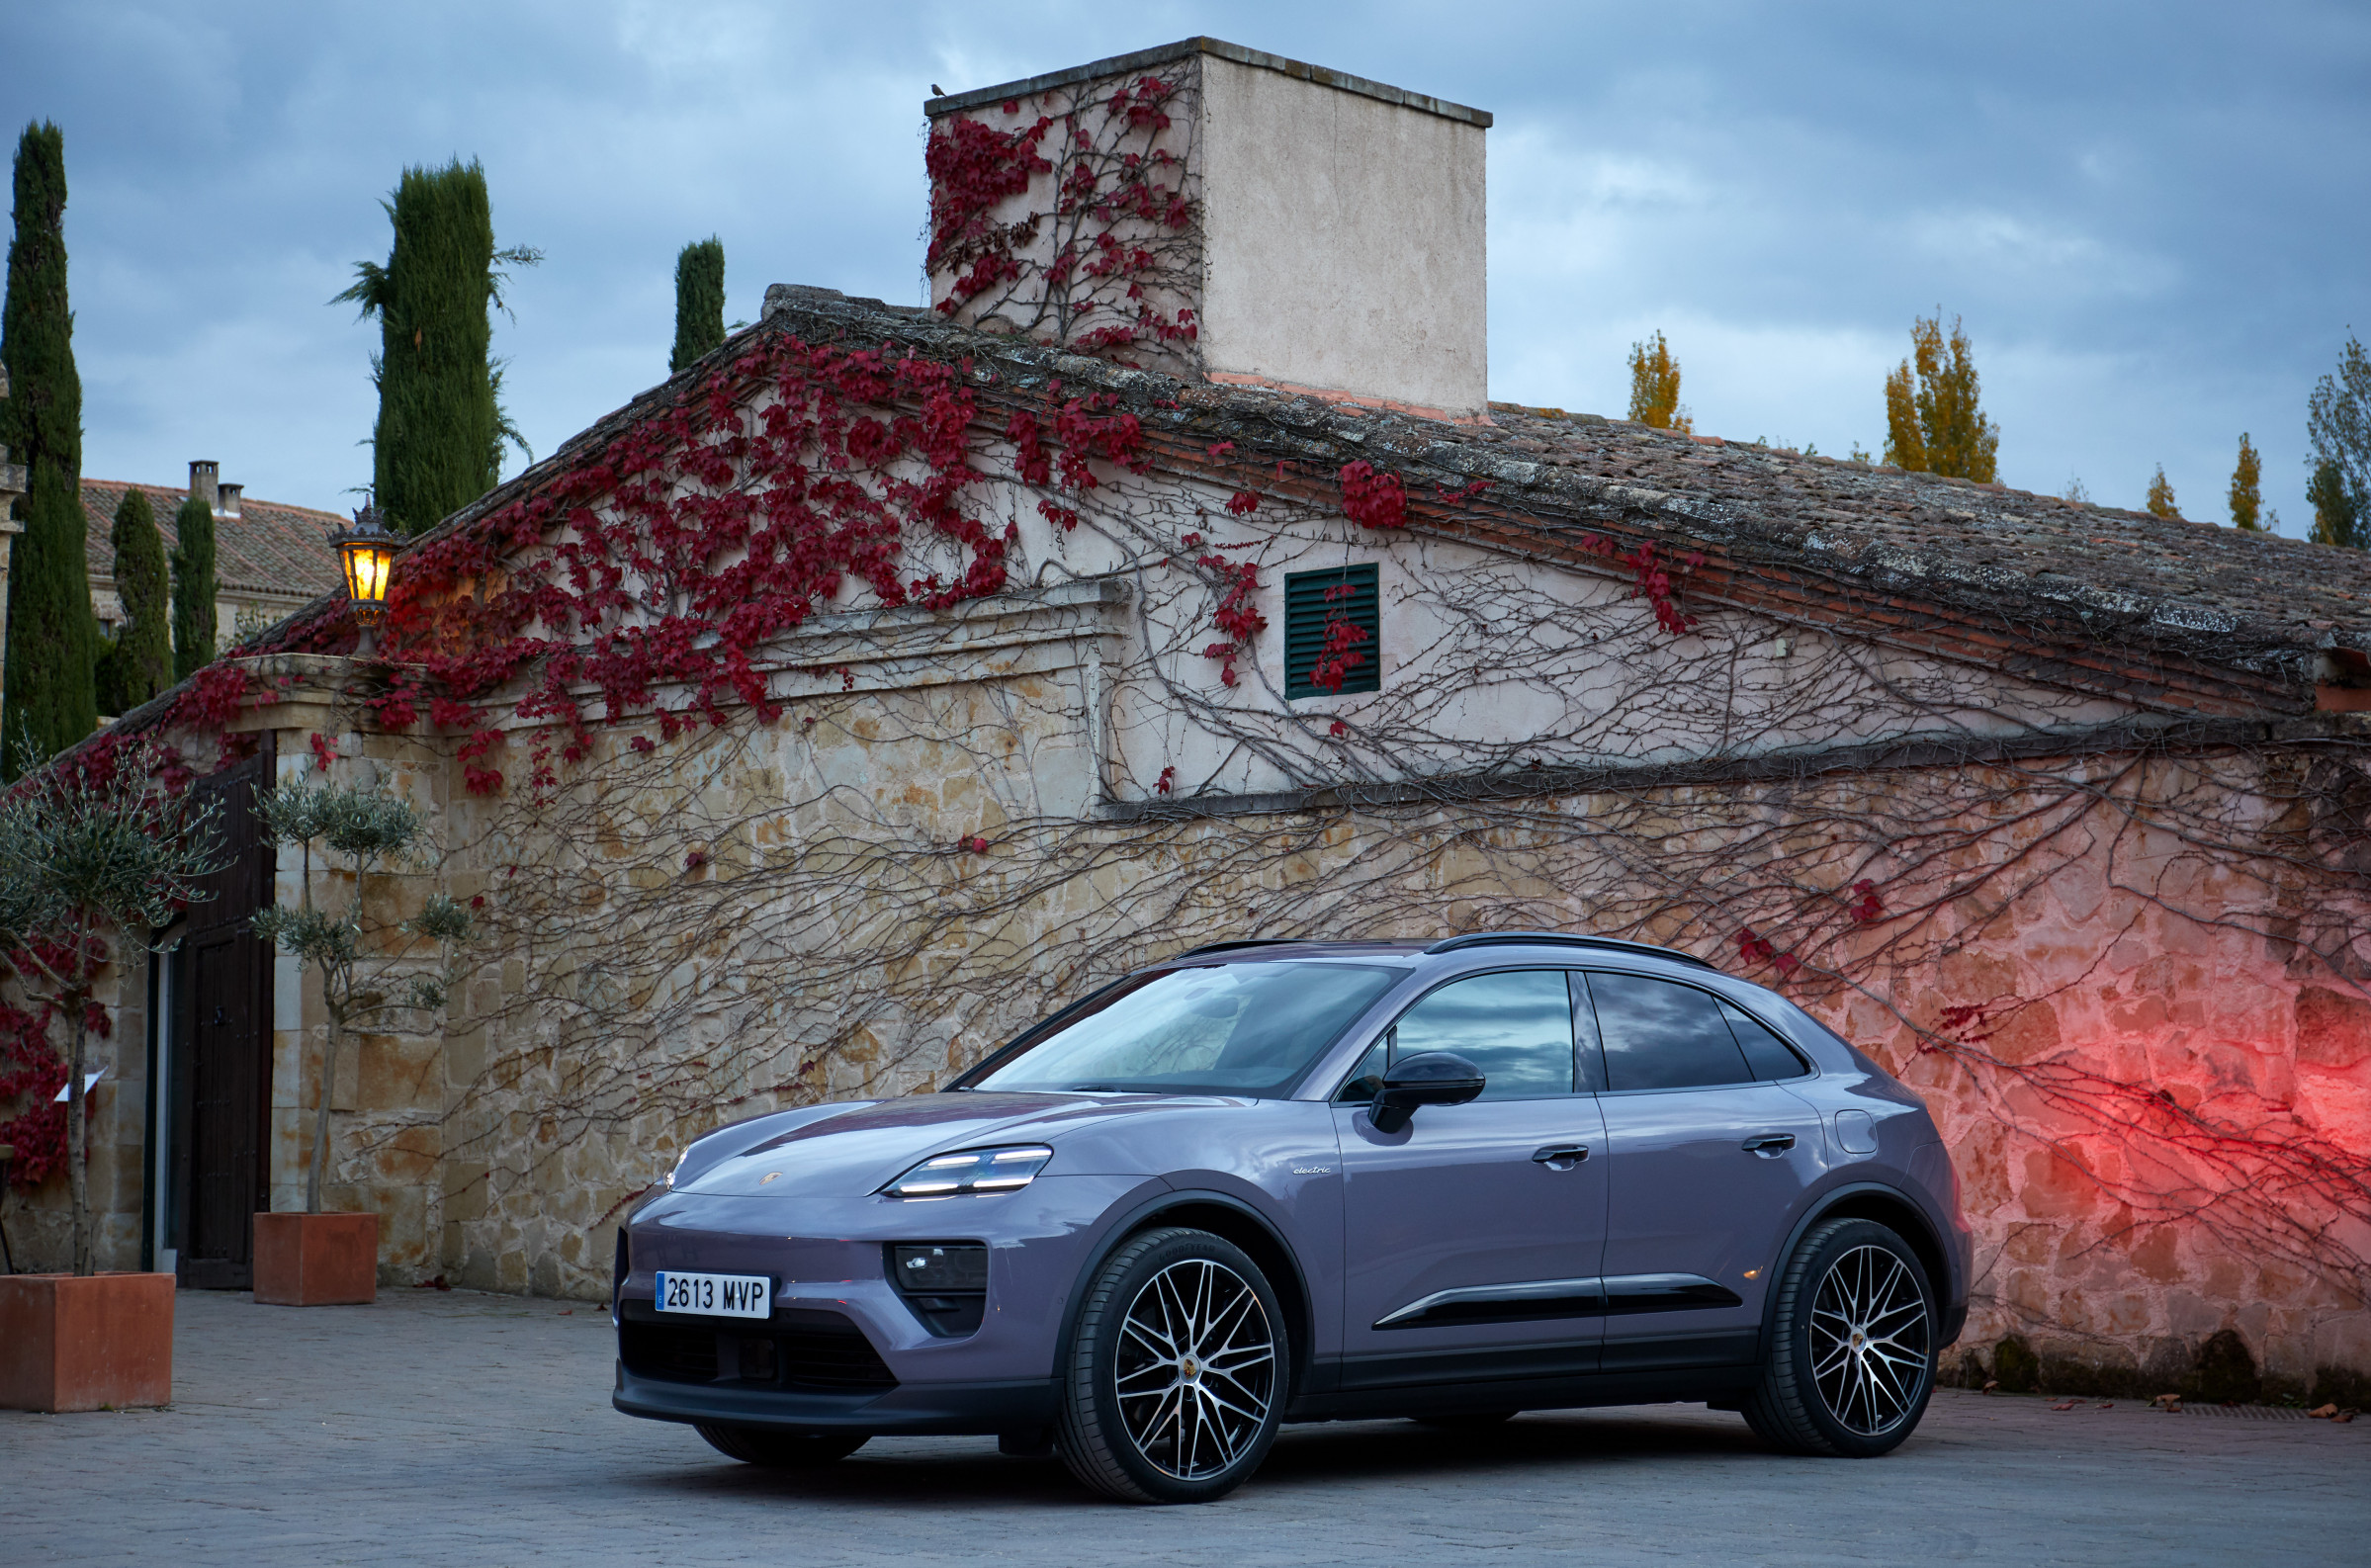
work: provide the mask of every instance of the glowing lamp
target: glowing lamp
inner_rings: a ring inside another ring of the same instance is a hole
[[[331,535],[329,542],[338,555],[358,632],[356,656],[375,656],[377,629],[383,617],[398,540],[383,524],[375,506],[368,504],[356,511],[351,529]]]

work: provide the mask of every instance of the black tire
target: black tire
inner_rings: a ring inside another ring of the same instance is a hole
[[[1257,1470],[1274,1440],[1288,1393],[1289,1348],[1281,1305],[1261,1269],[1239,1249],[1213,1234],[1186,1228],[1163,1228],[1130,1238],[1102,1264],[1089,1284],[1062,1367],[1057,1444],[1065,1463],[1082,1483],[1113,1499],[1142,1503],[1197,1503],[1224,1497]]]
[[[758,1429],[698,1425],[694,1429],[714,1449],[737,1460],[769,1468],[795,1469],[819,1467],[839,1461],[865,1444],[871,1435],[859,1433],[786,1433]]]
[[[1845,1219],[1821,1223],[1804,1236],[1779,1278],[1770,1354],[1758,1385],[1741,1403],[1741,1411],[1757,1436],[1781,1451],[1812,1455],[1868,1458],[1890,1452],[1917,1428],[1934,1388],[1937,1314],[1931,1284],[1918,1258],[1895,1232],[1871,1220]]]

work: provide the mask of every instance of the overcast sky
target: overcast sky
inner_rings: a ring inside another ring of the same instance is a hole
[[[728,250],[728,320],[754,316],[766,283],[803,281],[911,304],[921,300],[922,100],[1202,33],[1489,110],[1491,394],[1618,415],[1626,409],[1626,345],[1657,327],[1671,340],[1700,432],[1844,451],[1883,442],[1882,383],[1923,310],[1966,318],[2010,484],[2135,506],[2162,462],[2187,515],[2224,521],[2238,435],[2252,432],[2285,533],[2304,533],[2305,401],[2352,327],[2370,329],[2371,6],[2331,4],[731,4],[699,0],[375,5],[0,1],[0,110],[9,133],[42,117],[63,128],[71,192],[66,220],[90,476],[179,483],[192,457],[213,457],[255,497],[339,508],[368,477],[373,328],[326,302],[390,244],[380,202],[406,163],[483,158],[501,243],[539,246],[549,259],[514,279],[495,350],[508,358],[507,404],[539,454],[664,376],[676,249],[713,231]]]

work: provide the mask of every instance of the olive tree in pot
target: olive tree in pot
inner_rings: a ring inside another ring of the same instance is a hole
[[[442,1009],[474,923],[472,911],[442,893],[430,895],[408,920],[389,917],[395,871],[419,864],[427,824],[413,807],[385,786],[344,786],[317,782],[280,786],[262,799],[257,808],[267,837],[301,849],[299,904],[271,906],[253,916],[256,934],[301,961],[320,982],[327,1033],[320,1064],[305,1212],[255,1215],[254,1276],[256,1301],[292,1305],[364,1304],[376,1299],[379,1215],[323,1212],[337,1067],[350,1035],[405,1025],[424,1026]],[[315,855],[331,877],[346,863],[346,897],[336,909],[315,898]],[[441,960],[431,973],[418,970],[426,948]]]
[[[65,1038],[51,1041],[65,1061],[68,1103],[64,1156],[72,1236],[70,1273],[0,1275],[0,1406],[59,1411],[169,1403],[174,1280],[169,1273],[98,1270],[89,1192],[89,1068],[102,975],[191,903],[212,896],[199,884],[224,863],[216,807],[201,808],[151,782],[168,760],[150,744],[138,743],[68,760],[24,781],[0,806],[0,963]]]

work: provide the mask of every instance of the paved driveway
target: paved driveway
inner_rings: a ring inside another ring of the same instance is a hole
[[[609,1410],[611,1341],[600,1309],[520,1298],[397,1291],[368,1310],[261,1308],[239,1294],[181,1294],[175,1406],[167,1411],[45,1417],[0,1412],[0,1537],[14,1562],[529,1564],[657,1561],[677,1565],[910,1563],[1139,1564],[1401,1563],[2343,1563],[2371,1562],[2371,1418],[2347,1426],[2221,1412],[2180,1416],[1943,1392],[1919,1434],[1891,1458],[1866,1463],[1776,1458],[1758,1450],[1738,1418],[1678,1405],[1526,1417],[1480,1439],[1392,1422],[1288,1428],[1261,1476],[1224,1503],[1196,1509],[1131,1509],[1091,1500],[1055,1462],[1003,1458],[990,1439],[880,1439],[830,1472],[785,1477],[723,1460],[687,1429],[631,1420]]]

